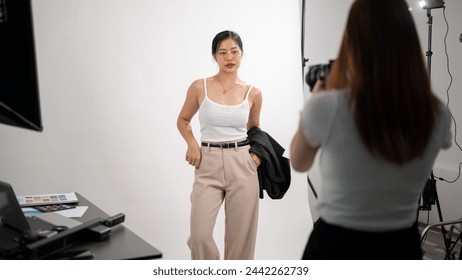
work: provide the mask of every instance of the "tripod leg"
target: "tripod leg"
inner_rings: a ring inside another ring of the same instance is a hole
[[[451,259],[450,252],[451,254],[450,242],[451,241],[447,239],[447,231],[444,225],[441,225],[441,234],[442,232],[445,248],[445,259]],[[443,220],[441,208],[438,196],[436,189],[435,188],[435,192],[436,204],[438,213],[439,221],[442,222],[443,222]],[[433,178],[433,172],[432,174],[432,180]]]
[[[316,199],[317,199],[317,193],[310,179],[309,175],[307,175],[307,181]]]

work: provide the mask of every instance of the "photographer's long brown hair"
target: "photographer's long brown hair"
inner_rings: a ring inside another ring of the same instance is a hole
[[[378,155],[390,162],[402,164],[422,155],[429,141],[435,126],[439,109],[439,103],[431,90],[428,72],[413,19],[404,0],[357,0],[351,7],[339,54],[332,68],[327,87],[328,89],[349,87],[352,91],[349,97],[350,107],[353,111],[357,128],[364,143],[371,153]]]

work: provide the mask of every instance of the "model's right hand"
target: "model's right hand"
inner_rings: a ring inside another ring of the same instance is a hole
[[[201,154],[200,149],[198,145],[190,145],[192,146],[188,146],[185,159],[191,165],[197,168],[199,167],[201,159]]]

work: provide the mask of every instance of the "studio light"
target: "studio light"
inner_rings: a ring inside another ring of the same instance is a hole
[[[419,2],[419,6],[424,9],[428,10],[432,9],[443,8],[444,6],[444,1],[442,0],[423,0]]]

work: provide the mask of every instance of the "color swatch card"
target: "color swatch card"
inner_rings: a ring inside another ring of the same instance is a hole
[[[48,212],[53,212],[58,211],[67,210],[71,209],[76,208],[75,204],[52,204],[50,205],[44,205],[34,206],[34,208],[40,211],[45,213]]]
[[[77,203],[78,199],[73,191],[72,193],[45,194],[33,195],[29,195],[17,196],[18,201],[21,207],[32,206],[46,205],[59,204],[66,204]]]

